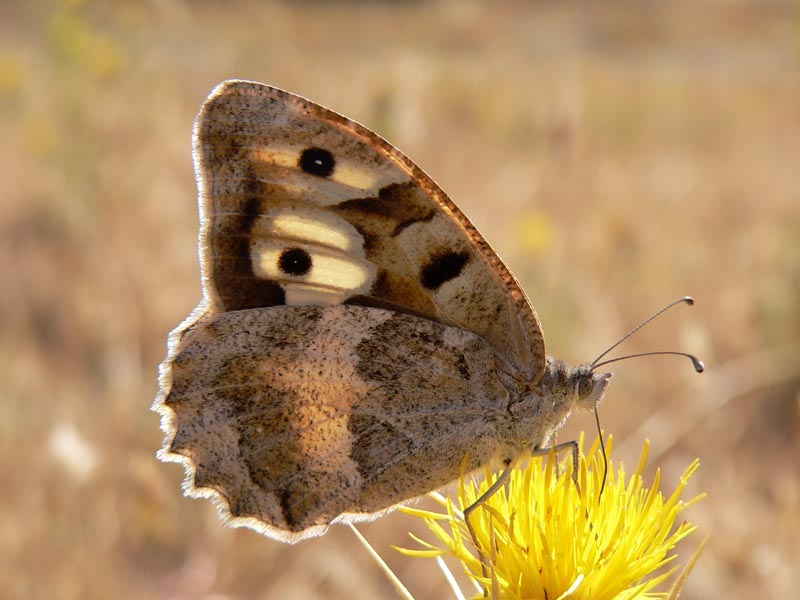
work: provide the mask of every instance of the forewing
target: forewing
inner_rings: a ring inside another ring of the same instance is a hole
[[[184,463],[187,468],[187,492],[194,496],[212,496],[234,525],[249,526],[275,538],[292,542],[324,532],[330,522],[372,519],[394,505],[457,479],[465,454],[471,469],[490,460],[499,436],[495,429],[507,407],[507,393],[494,372],[492,348],[476,334],[411,315],[367,307],[339,305],[330,307],[294,306],[250,309],[202,317],[181,334],[162,373],[163,396],[156,402],[169,438],[160,458]]]
[[[498,356],[524,379],[538,380],[544,369],[544,345],[538,319],[520,286],[493,250],[444,192],[402,153],[363,126],[303,98],[254,82],[231,81],[221,84],[208,99],[199,116],[195,127],[195,158],[201,203],[201,257],[204,281],[205,307],[217,312],[282,305],[332,305],[345,303],[386,308],[420,316],[474,332],[488,341]]]

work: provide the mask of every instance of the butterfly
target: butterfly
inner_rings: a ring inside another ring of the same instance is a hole
[[[458,478],[465,460],[467,471],[488,463],[507,464],[528,452],[541,450],[575,407],[594,408],[604,395],[611,373],[595,373],[591,364],[574,367],[546,356],[541,326],[535,311],[516,279],[464,214],[426,174],[398,150],[364,126],[301,97],[258,83],[231,79],[220,84],[207,99],[195,123],[193,142],[200,211],[199,247],[203,297],[198,307],[171,333],[155,403],[166,437],[158,458],[185,465],[187,496],[212,498],[231,526],[247,526],[280,541],[293,542],[323,534],[331,524],[370,520]]]

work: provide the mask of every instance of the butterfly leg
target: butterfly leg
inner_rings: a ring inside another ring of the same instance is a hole
[[[544,456],[548,456],[553,449],[557,453],[558,453],[568,449],[571,451],[573,467],[572,472],[572,480],[579,494],[581,492],[578,480],[579,456],[579,449],[578,442],[574,440],[565,442],[559,443],[549,447],[543,448],[534,448],[532,451],[532,457]]]
[[[481,565],[482,575],[485,579],[488,575],[487,568],[487,561],[482,551],[474,529],[470,521],[470,517],[474,510],[484,503],[506,483],[510,476],[512,470],[516,463],[511,459],[504,459],[505,468],[496,480],[477,500],[463,511],[464,519],[478,554]],[[484,587],[484,596],[488,597],[488,589]]]
[[[519,461],[510,459],[504,460],[505,468],[493,484],[472,504],[463,511],[466,524],[478,554],[481,565],[482,575],[485,579],[488,575],[487,561],[470,520],[470,516],[479,506],[483,504],[507,482],[513,469]],[[580,488],[578,480],[579,448],[577,441],[573,441],[563,442],[550,447],[540,448],[534,448],[531,452],[531,457],[548,456],[552,450],[557,453],[566,450],[571,450],[573,464],[572,477],[574,483],[580,494]],[[484,587],[484,596],[489,597],[489,590]]]

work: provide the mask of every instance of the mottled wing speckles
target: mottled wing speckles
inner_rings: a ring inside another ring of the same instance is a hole
[[[503,413],[508,399],[493,370],[491,348],[474,334],[408,315],[358,306],[298,307],[285,306],[225,313],[202,320],[186,333],[172,365],[173,386],[163,403],[177,415],[172,443],[166,452],[190,459],[194,471],[193,492],[202,496],[204,487],[223,497],[225,512],[277,538],[292,541],[320,533],[334,520],[358,520],[451,481],[468,450],[474,467],[488,460],[496,446],[495,417]],[[441,431],[450,427],[462,434],[442,448]]]

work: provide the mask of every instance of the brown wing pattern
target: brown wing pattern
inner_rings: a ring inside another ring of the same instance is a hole
[[[220,85],[206,101],[195,126],[195,157],[201,204],[201,254],[205,300],[197,314],[282,305],[332,305],[345,303],[387,308],[424,317],[471,331],[484,338],[519,377],[538,381],[544,369],[544,344],[537,316],[514,277],[466,217],[424,172],[387,142],[363,126],[303,98],[257,83],[231,80]]]
[[[181,341],[180,352],[171,364],[171,389],[164,400],[173,438],[160,457],[184,463],[189,471],[188,494],[215,498],[234,525],[246,525],[281,540],[292,542],[323,533],[330,522],[371,520],[395,504],[437,488],[457,478],[463,457],[469,453],[471,469],[488,461],[496,449],[509,397],[495,375],[491,349],[485,340],[469,332],[410,315],[368,307],[338,305],[329,307],[291,306],[251,309],[208,316],[187,329]]]

